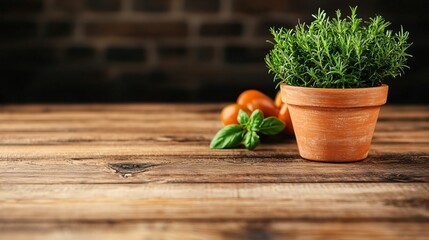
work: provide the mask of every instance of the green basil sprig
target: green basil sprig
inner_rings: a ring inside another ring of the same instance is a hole
[[[259,137],[258,132],[267,135],[275,135],[279,133],[284,129],[285,125],[282,121],[275,117],[270,117],[264,118],[263,112],[258,109],[252,112],[250,118],[244,110],[240,110],[237,118],[239,125],[235,124],[228,125],[221,129],[215,136],[211,141],[210,148],[222,149],[227,148],[234,148],[238,147],[243,143],[244,147],[250,150],[254,149],[259,145],[260,141]]]

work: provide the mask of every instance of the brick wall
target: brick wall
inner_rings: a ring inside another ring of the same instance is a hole
[[[428,82],[425,77],[427,73],[428,33],[427,1],[411,0],[407,1],[391,0],[353,1],[247,0],[12,0],[0,0],[0,83],[0,102],[101,102],[124,101],[233,101],[240,91],[250,88],[257,88],[271,95],[275,93],[272,77],[268,75],[263,59],[271,47],[265,40],[270,39],[268,28],[272,26],[293,27],[298,20],[308,21],[319,6],[331,12],[338,8],[346,10],[348,6],[358,4],[360,15],[366,17],[381,14],[394,23],[394,29],[401,24],[411,33],[414,44],[410,52],[416,56],[410,62],[412,69],[408,71],[405,77],[391,81],[390,102],[429,102],[427,96]]]

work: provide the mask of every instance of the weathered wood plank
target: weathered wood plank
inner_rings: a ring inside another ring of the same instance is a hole
[[[110,112],[114,111],[119,112],[160,112],[173,111],[196,112],[216,112],[228,103],[208,104],[198,104],[180,103],[176,104],[172,103],[167,104],[161,103],[156,103],[144,104],[138,103],[134,104],[128,103],[118,104],[35,104],[15,105],[13,104],[0,106],[0,111],[7,113],[25,112],[30,113],[39,113],[62,112]],[[410,109],[418,110],[420,106],[410,106]]]
[[[157,142],[162,143],[170,142],[170,144],[199,142],[208,145],[211,139],[219,128],[203,128],[199,129],[175,128],[162,129],[157,132],[155,128],[111,129],[79,129],[81,130],[66,128],[60,129],[48,128],[45,125],[45,129],[14,130],[12,131],[4,130],[0,132],[0,146],[19,145],[56,145],[79,144],[90,144],[97,145],[110,144],[121,145],[133,143]],[[384,143],[424,143],[429,144],[429,130],[410,130],[404,127],[395,130],[383,129],[384,126],[380,126],[375,132],[373,140],[373,144]],[[284,135],[278,135],[278,136],[262,139],[263,143],[295,143],[294,139]],[[418,123],[409,123],[409,125],[414,125],[415,129],[419,127]]]
[[[54,240],[61,239],[77,239],[81,240],[94,239],[112,240],[117,239],[179,239],[194,240],[198,239],[211,240],[222,240],[226,239],[237,240],[262,239],[295,239],[299,240],[318,239],[366,239],[389,240],[395,239],[408,240],[426,240],[428,235],[429,223],[425,222],[349,222],[289,222],[281,221],[211,221],[207,222],[195,221],[190,222],[184,221],[177,222],[171,221],[130,222],[122,223],[111,222],[107,223],[76,223],[72,222],[60,223],[0,223],[0,238],[5,239],[28,240],[30,235],[32,239]]]
[[[0,106],[0,239],[28,239],[28,235],[36,239],[74,238],[78,239],[141,238],[170,239],[252,239],[256,238],[279,239],[294,237],[298,239],[320,238],[335,239],[423,239],[428,235],[429,213],[429,106],[386,106],[382,108],[369,158],[361,162],[346,164],[328,164],[306,161],[299,158],[295,140],[282,137],[263,139],[263,143],[255,152],[242,149],[224,150],[210,150],[208,146],[210,139],[221,126],[219,112],[223,104],[126,104],[96,105],[46,105]]]
[[[429,222],[429,183],[402,183],[390,184],[386,183],[346,184],[340,183],[326,184],[300,184],[295,184],[143,184],[62,185],[35,185],[31,184],[9,185],[0,185],[0,222],[5,221],[97,221],[108,219],[114,221],[147,220],[155,219],[162,220],[191,220],[204,219],[209,220],[234,219],[273,220],[277,219],[288,220],[327,220],[340,219],[353,221],[357,220],[388,221],[420,221]]]
[[[263,139],[263,143],[255,152],[242,149],[228,150],[212,150],[208,148],[210,140],[221,125],[218,119],[220,104],[204,105],[166,105],[149,104],[145,105],[65,105],[4,106],[0,108],[0,183],[24,183],[30,181],[37,184],[50,183],[123,183],[148,182],[334,182],[390,182],[394,181],[415,182],[427,182],[429,177],[429,123],[426,119],[426,107],[421,106],[401,107],[397,110],[387,106],[382,114],[387,119],[392,116],[397,119],[405,116],[404,121],[382,121],[378,124],[369,158],[363,162],[348,164],[330,164],[328,172],[325,164],[305,161],[300,159],[295,141],[281,136]],[[394,115],[399,111],[403,111],[403,115]]]
[[[0,124],[5,126],[1,129],[5,130],[9,126],[9,131],[13,129],[15,123],[18,128],[20,123],[28,123],[30,122],[48,124],[50,123],[58,126],[65,127],[60,123],[71,123],[71,127],[75,126],[80,127],[82,124],[95,122],[99,124],[98,128],[102,129],[107,123],[119,126],[127,126],[127,123],[132,123],[136,122],[141,124],[157,122],[166,122],[172,124],[184,121],[201,122],[206,123],[205,126],[210,125],[215,122],[220,126],[219,119],[220,110],[223,104],[209,104],[179,105],[141,104],[139,105],[47,105],[0,106]],[[399,126],[408,126],[400,122],[426,122],[426,131],[429,120],[429,106],[386,106],[382,108],[380,115],[379,123],[390,122]]]
[[[109,141],[113,141],[115,135],[119,142],[128,140],[132,141],[156,139],[177,134],[190,135],[190,140],[197,138],[203,140],[209,141],[216,131],[221,127],[218,110],[221,105],[130,105],[103,105],[39,106],[15,106],[14,108],[6,106],[0,107],[0,144],[44,144],[43,141],[36,142],[31,137],[43,136],[46,140],[52,134],[51,138],[60,135],[64,139],[59,139],[61,144],[67,141],[67,134],[79,134],[80,138],[71,138],[71,142],[93,142],[104,141],[103,137],[109,136]],[[425,106],[404,108],[393,111],[391,107],[386,107],[387,111],[382,111],[376,131],[374,141],[407,142],[429,143],[429,118],[424,117],[429,111]],[[26,141],[20,142],[23,136],[27,136]],[[388,116],[390,112],[400,116]],[[207,108],[212,110],[206,112],[202,111]],[[421,111],[415,112],[414,108]]]
[[[243,149],[227,150],[214,150],[207,154],[206,147],[182,147],[168,153],[158,145],[149,145],[143,146],[124,146],[84,147],[80,145],[64,147],[46,146],[20,147],[2,147],[2,152],[0,160],[0,183],[8,184],[23,183],[43,184],[80,183],[145,183],[149,182],[170,183],[195,183],[244,182],[254,183],[271,182],[416,182],[429,182],[429,154],[424,155],[415,153],[387,154],[385,149],[380,153],[372,152],[369,158],[361,162],[345,164],[328,164],[303,160],[299,156],[295,145],[287,144],[276,149],[266,148],[262,145],[258,151],[248,151]]]

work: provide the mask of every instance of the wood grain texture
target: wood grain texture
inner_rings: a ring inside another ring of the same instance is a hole
[[[126,104],[96,105],[28,105],[0,107],[0,239],[71,239],[296,239],[424,239],[429,233],[429,106],[386,106],[382,108],[368,159],[361,162],[344,164],[330,164],[306,161],[299,157],[295,140],[281,136],[265,138],[255,152],[242,149],[222,150],[210,150],[207,145],[221,125],[219,117],[220,104]]]
[[[91,222],[79,223],[8,223],[1,226],[0,236],[4,239],[17,239],[28,240],[30,235],[34,239],[54,240],[59,239],[103,239],[107,240],[122,239],[157,239],[220,240],[224,239],[235,240],[264,239],[296,239],[300,240],[317,239],[366,239],[389,240],[393,239],[410,240],[426,240],[427,236],[421,234],[427,232],[429,224],[425,223],[371,222],[351,222],[345,223],[337,221],[329,222],[289,222],[280,220],[276,221],[234,221],[214,221],[206,222],[172,221],[168,222],[160,221],[121,223],[95,223]]]
[[[362,162],[345,165],[341,164],[324,164],[302,160],[295,154],[276,154],[263,152],[255,154],[251,152],[224,152],[207,156],[201,154],[205,149],[200,149],[195,152],[185,151],[177,154],[151,155],[144,153],[139,154],[142,148],[129,146],[130,152],[123,153],[116,147],[109,148],[115,151],[115,155],[101,154],[83,154],[80,146],[73,146],[72,148],[82,154],[75,154],[67,151],[68,156],[63,155],[66,149],[62,148],[62,155],[53,157],[47,156],[55,154],[48,152],[42,156],[25,158],[13,157],[4,158],[0,162],[0,182],[5,184],[26,183],[30,182],[34,184],[93,183],[146,183],[150,182],[165,183],[220,183],[224,182],[235,183],[246,183],[330,182],[425,182],[429,181],[428,156],[421,156],[416,153],[409,153],[402,155],[374,153],[370,158]],[[30,152],[41,151],[41,146],[25,150]],[[88,151],[100,152],[100,148],[89,148]],[[19,152],[23,154],[22,147]]]
[[[1,201],[0,210],[0,220],[25,220],[34,221],[38,220],[85,221],[108,219],[113,220],[148,220],[155,219],[160,220],[201,219],[205,220],[216,219],[261,219],[270,220],[274,219],[293,220],[307,219],[312,220],[319,220],[342,219],[346,221],[351,220],[374,219],[394,221],[399,218],[404,221],[429,221],[429,183],[417,183],[413,184],[401,183],[394,184],[384,183],[346,184],[340,183],[329,184],[323,183],[297,184],[288,184],[130,184],[111,185],[107,184],[97,185],[41,185],[25,184],[0,186]]]

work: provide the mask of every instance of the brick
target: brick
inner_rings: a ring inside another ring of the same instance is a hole
[[[85,0],[85,5],[86,9],[93,11],[102,12],[106,12],[119,11],[121,7],[121,1],[119,0]]]
[[[218,0],[185,0],[184,5],[184,10],[188,12],[218,12],[220,9],[220,1]]]
[[[0,56],[0,61],[3,65],[15,67],[19,67],[27,65],[35,67],[45,65],[51,65],[55,64],[58,59],[55,49],[50,47],[40,46],[30,47],[12,48],[2,49]]]
[[[274,87],[267,84],[260,84],[260,82],[270,83],[269,79],[264,82],[265,78],[256,78],[255,75],[245,74],[238,75],[234,77],[227,76],[220,74],[215,74],[219,79],[224,79],[226,78],[230,81],[226,82],[212,83],[203,83],[201,89],[199,89],[197,98],[204,102],[236,102],[237,98],[241,92],[250,89],[257,89],[265,93],[272,91]],[[243,83],[239,84],[233,82],[238,80],[236,79],[238,78],[244,79],[242,78],[248,79],[248,83],[244,84]],[[266,70],[262,73],[266,75]],[[274,97],[276,95],[270,94]],[[257,76],[263,76],[261,74]]]
[[[43,9],[43,4],[42,0],[2,0],[4,1],[0,1],[0,13],[34,13],[41,12]]]
[[[169,10],[170,9],[172,0],[134,0],[133,3],[133,9],[140,11],[151,12],[165,12]]]
[[[74,13],[78,12],[82,10],[83,4],[82,0],[64,1],[66,0],[56,0],[54,3],[54,9],[57,10],[64,12]]]
[[[185,37],[187,34],[187,24],[184,22],[147,22],[143,23],[129,22],[102,22],[98,23],[89,23],[85,25],[85,32],[88,36],[93,37],[97,36],[100,37],[125,37],[148,38],[166,38]]]
[[[3,20],[1,21],[0,22],[0,39],[3,40],[17,40],[28,39],[36,36],[37,34],[37,24],[34,22],[30,21],[26,21],[16,20],[17,21],[9,20]]]
[[[272,37],[272,36],[270,32],[270,28],[275,27],[273,28],[277,29],[282,27],[288,29],[295,28],[295,26],[298,22],[298,21],[294,24],[293,24],[288,21],[285,21],[270,19],[268,20],[263,20],[257,25],[256,30],[256,34],[260,36],[268,37]]]
[[[146,101],[159,102],[196,102],[195,95],[195,91],[188,88],[182,85],[183,86],[168,86],[160,88],[157,89],[158,94],[154,91],[151,92],[152,97],[150,98],[146,98]]]
[[[375,10],[374,5],[378,2],[380,2],[380,0],[373,1],[361,0],[346,1],[328,0],[322,1],[295,1],[296,6],[300,9],[305,10],[306,14],[311,17],[307,20],[312,20],[311,15],[317,13],[319,8],[325,10],[329,16],[335,16],[335,10],[340,9],[344,16],[350,13],[350,6],[359,6],[358,10],[358,14],[361,18],[367,15],[364,10]],[[393,5],[392,0],[387,4],[382,7],[384,8],[389,5]],[[376,10],[375,12],[380,12]],[[424,2],[426,1],[421,1]]]
[[[129,72],[125,71],[115,78],[116,81],[121,81],[129,83],[133,85],[138,84],[142,86],[148,86],[152,85],[156,83],[162,83],[162,84],[169,80],[168,71],[159,69],[152,69],[152,70],[140,72]]]
[[[60,21],[50,21],[45,24],[45,29],[44,36],[49,37],[66,37],[71,35],[73,31],[73,27],[71,23],[70,22]]]
[[[206,36],[215,37],[238,36],[240,36],[241,35],[243,31],[243,27],[241,23],[233,22],[229,22],[231,23],[207,23],[202,25],[200,29],[200,35],[203,36],[208,37]]]
[[[414,43],[406,52],[414,56],[408,60],[408,65],[411,66],[411,69],[405,71],[405,77],[409,76],[409,74],[413,74],[417,71],[423,72],[427,72],[427,56],[429,56],[429,46],[425,43],[427,42],[422,40],[420,41],[414,41]],[[421,78],[422,80],[427,81],[425,76],[425,78]]]
[[[196,52],[196,60],[199,61],[212,61],[214,56],[214,49],[213,47],[205,46],[200,46],[202,47],[197,47]]]
[[[272,81],[272,76],[268,75],[266,67],[262,64],[253,66],[250,68],[226,68],[219,71],[211,70],[207,71],[207,73],[199,75],[202,77],[198,81],[201,83],[198,92],[198,99],[204,101],[231,102],[235,102],[239,94],[245,90],[250,89],[257,89],[263,92],[269,96],[274,97],[276,93],[275,85],[277,84]]]
[[[232,0],[233,2],[233,11],[235,12],[251,14],[265,13],[274,12],[284,12],[290,10],[291,6],[290,5],[291,1],[281,0],[263,0],[259,1],[237,0]]]
[[[190,78],[190,70],[177,70],[176,68],[170,69],[159,69],[155,69],[145,72],[129,73],[125,72],[111,81],[119,83],[118,88],[122,90],[121,95],[121,101],[131,102],[141,101],[164,102],[172,102],[195,101],[195,94],[190,90],[188,85],[184,84],[184,80]]]
[[[86,60],[93,59],[95,55],[96,52],[94,48],[87,46],[72,46],[65,49],[65,56],[67,60],[76,61]]]
[[[115,100],[114,98],[116,90],[115,84],[107,81],[107,75],[105,70],[101,68],[88,65],[84,67],[80,65],[67,65],[55,68],[49,68],[39,72],[33,79],[34,82],[31,88],[31,96],[27,97],[27,101],[48,102],[65,102],[69,103],[78,102],[106,102]]]
[[[235,64],[237,63],[242,64],[255,63],[259,63],[263,64],[265,55],[268,54],[268,53],[270,49],[267,47],[254,47],[232,46],[227,46],[225,49],[225,62],[229,63],[233,63]]]
[[[28,96],[31,96],[32,93],[31,84],[37,74],[37,69],[26,69],[21,66],[17,67],[12,67],[1,69],[2,79],[2,86],[0,89],[0,100],[2,103],[9,102],[17,103],[25,101]]]
[[[429,7],[429,1],[412,1],[412,4],[410,1],[396,0],[379,0],[375,1],[369,1],[374,3],[374,7],[377,11],[369,16],[374,16],[376,13],[381,15],[387,17],[386,15],[390,15],[394,18],[401,22],[403,18],[419,20],[423,18],[428,19],[428,14],[427,14]],[[358,4],[359,8],[358,9],[358,13],[367,8],[362,8],[360,3]],[[361,0],[361,2],[366,2],[368,1]]]
[[[115,47],[111,47],[106,50],[106,57],[107,61],[112,62],[139,62],[144,61],[146,57],[146,53],[144,49],[140,48],[135,48]]]
[[[162,47],[158,47],[157,51],[161,59],[161,61],[164,60],[171,60],[171,59],[175,60],[182,59],[186,58],[188,51],[187,52],[188,49],[182,46],[160,46]]]

